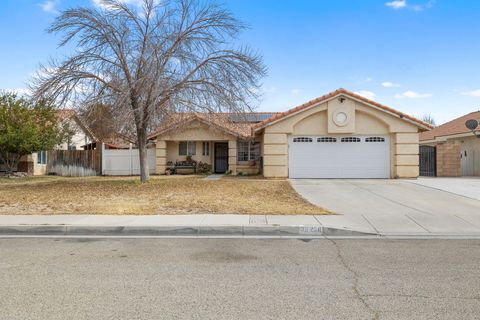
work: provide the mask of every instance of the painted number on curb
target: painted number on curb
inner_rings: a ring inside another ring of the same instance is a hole
[[[299,228],[299,232],[302,233],[321,233],[322,231],[322,227],[320,226],[302,226]]]

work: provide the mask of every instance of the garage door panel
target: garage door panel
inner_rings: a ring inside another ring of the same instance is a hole
[[[377,136],[375,140],[370,136],[356,136],[353,138],[360,138],[360,142],[341,142],[341,136],[335,137],[336,142],[317,142],[326,140],[321,137],[310,136],[300,140],[313,142],[294,142],[295,137],[291,137],[289,141],[289,176],[292,178],[390,178],[390,145],[388,137],[384,136]],[[373,140],[377,142],[366,142],[366,138]],[[350,138],[346,140],[359,140]]]

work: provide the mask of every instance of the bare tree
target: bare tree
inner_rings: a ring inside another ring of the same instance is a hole
[[[436,123],[434,117],[430,114],[424,114],[421,119],[425,122],[433,126],[434,128],[436,125]]]
[[[231,47],[245,26],[223,7],[213,2],[198,0],[142,0],[140,5],[132,4],[119,0],[103,0],[100,8],[81,7],[64,11],[56,19],[48,31],[64,35],[59,46],[75,43],[76,51],[62,62],[53,60],[46,66],[42,66],[32,84],[35,97],[47,97],[61,104],[72,103],[79,104],[105,103],[113,106],[117,114],[123,114],[125,122],[131,122],[135,128],[140,157],[141,182],[149,180],[146,150],[148,132],[171,112],[216,112],[220,111],[239,112],[251,110],[258,99],[260,80],[267,73],[262,58],[246,47],[236,49]]]

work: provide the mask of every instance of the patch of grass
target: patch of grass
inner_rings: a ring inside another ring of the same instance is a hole
[[[202,176],[154,176],[147,184],[140,184],[138,177],[88,177],[84,178],[42,177],[7,179],[0,179],[0,214],[169,214],[214,213],[254,214],[327,214],[328,212],[307,202],[295,192],[288,182],[284,180],[248,179],[225,178],[217,181],[204,180]]]

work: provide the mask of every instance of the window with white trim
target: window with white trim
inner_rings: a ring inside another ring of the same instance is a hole
[[[345,137],[341,139],[341,142],[361,142],[361,139],[357,137]]]
[[[209,149],[210,147],[209,142],[203,142],[202,147],[202,155],[205,156],[209,156]]]
[[[331,137],[320,137],[322,138],[317,138],[317,142],[321,142],[323,143],[327,142],[329,143],[338,141],[336,140],[338,139]]]
[[[237,144],[237,158],[239,162],[244,162],[252,160],[258,160],[260,157],[260,143],[255,141],[238,141]]]
[[[47,162],[47,151],[41,151],[37,152],[37,164],[46,164]]]
[[[385,142],[385,138],[381,137],[369,137],[365,139],[365,142]]]
[[[294,142],[313,142],[313,139],[308,137],[296,137],[298,138],[294,138],[293,141]]]
[[[196,142],[194,141],[183,141],[179,142],[179,155],[182,156],[189,156],[196,155]]]

